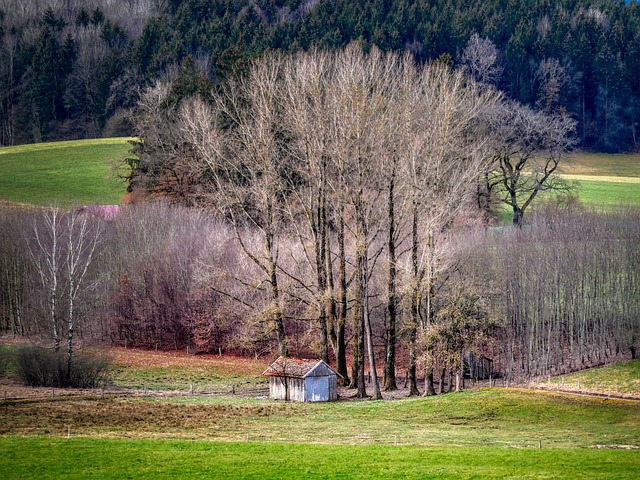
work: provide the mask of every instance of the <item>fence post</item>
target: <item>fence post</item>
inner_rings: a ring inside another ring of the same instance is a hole
[[[52,389],[51,398],[54,399],[55,395],[54,387],[52,387]]]

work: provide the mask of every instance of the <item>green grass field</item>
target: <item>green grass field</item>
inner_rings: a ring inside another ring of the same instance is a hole
[[[77,205],[102,205],[119,204],[125,190],[125,183],[119,176],[117,171],[131,148],[127,138],[110,138],[25,145],[0,148],[0,199],[11,202],[66,207]]]
[[[125,185],[116,170],[127,156],[131,146],[126,138],[88,140],[47,143],[0,148],[0,200],[27,204],[68,206],[95,204],[118,204],[125,190]],[[597,207],[628,206],[640,206],[640,155],[613,155],[578,152],[570,155],[560,170],[567,179],[579,181],[576,192],[581,202]],[[509,216],[507,211],[503,216],[506,222]]]
[[[322,478],[369,479],[392,478],[556,478],[581,479],[613,479],[638,478],[639,451],[570,449],[563,450],[543,449],[492,449],[479,445],[471,448],[380,446],[300,445],[176,441],[6,438],[0,438],[0,477],[4,479],[33,478],[45,479],[88,478],[154,478],[223,479],[234,478],[257,479],[266,478],[309,479]]]

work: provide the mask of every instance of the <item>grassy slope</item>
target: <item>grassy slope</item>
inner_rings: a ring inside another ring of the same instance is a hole
[[[387,445],[395,444],[436,447],[470,447],[477,446],[535,448],[540,440],[548,448],[578,448],[599,445],[640,445],[640,402],[625,401],[508,389],[491,389],[430,397],[377,402],[353,401],[316,404],[283,403],[263,398],[201,396],[126,398],[64,398],[53,400],[10,402],[3,407],[0,423],[0,435],[61,438],[70,425],[75,435],[84,437],[240,441],[248,437],[253,440],[274,443],[374,444]]]
[[[554,388],[559,387],[564,390],[578,390],[584,392],[589,392],[603,394],[629,394],[637,397],[640,396],[640,360],[635,360],[602,367],[593,368],[553,378],[546,382],[541,382],[541,386],[546,387],[550,385]]]
[[[124,192],[124,184],[116,173],[116,168],[126,158],[131,147],[126,138],[111,138],[36,144],[0,148],[0,200],[41,205],[57,205],[63,207],[75,205],[102,204],[118,204]]]

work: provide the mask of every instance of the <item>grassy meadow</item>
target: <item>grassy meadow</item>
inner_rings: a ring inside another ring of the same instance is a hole
[[[308,404],[276,401],[257,395],[231,395],[175,394],[188,382],[228,385],[241,381],[265,382],[260,373],[268,361],[222,356],[115,349],[112,383],[122,386],[147,384],[167,390],[149,395],[97,395],[0,401],[0,478],[176,478],[439,478],[636,478],[640,461],[640,401],[578,396],[522,389],[486,388],[435,396],[382,401],[358,401],[347,397],[352,391],[343,392],[342,402]],[[640,395],[636,382],[640,374],[640,362],[636,361],[621,366],[623,373],[609,374],[612,389],[622,390],[628,384],[636,396]],[[10,356],[13,348],[3,347],[0,351]],[[11,376],[12,368],[7,368],[4,377]]]
[[[383,446],[308,445],[202,442],[161,440],[40,439],[30,438],[0,438],[0,448],[3,452],[0,462],[0,476],[6,479],[29,478],[49,479],[84,478],[208,478],[222,479],[235,478],[255,479],[266,478],[314,479],[319,478],[371,479],[390,478],[526,478],[613,479],[636,478],[639,456],[636,451],[571,449],[553,450],[494,449],[481,446],[470,448]]]
[[[104,205],[119,204],[125,190],[124,181],[118,176],[118,171],[131,148],[127,138],[109,138],[24,145],[0,148],[0,200],[18,203],[67,207],[77,205]]]
[[[30,204],[63,206],[97,204],[118,204],[126,188],[118,172],[131,147],[127,138],[110,138],[35,144],[0,148],[0,200]],[[568,156],[560,170],[561,175],[568,180],[577,182],[575,192],[580,202],[597,207],[609,208],[615,206],[640,206],[640,154],[602,154],[577,152]],[[508,213],[503,216],[508,221]]]

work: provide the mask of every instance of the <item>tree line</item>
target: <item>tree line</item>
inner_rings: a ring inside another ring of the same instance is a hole
[[[0,103],[1,145],[58,139],[136,133],[125,115],[137,103],[139,93],[159,78],[172,78],[189,55],[215,83],[242,69],[247,60],[270,50],[293,52],[314,48],[343,48],[353,41],[385,51],[410,52],[419,64],[439,58],[457,67],[466,66],[477,80],[493,84],[517,102],[549,112],[565,112],[576,121],[580,146],[609,152],[636,150],[640,131],[640,82],[636,74],[640,67],[640,5],[610,0],[517,1],[505,2],[494,0],[476,4],[447,0],[407,2],[403,1],[364,2],[292,0],[228,1],[119,0],[114,2],[40,1],[23,2],[5,0],[0,7],[0,77],[2,97]]]
[[[197,352],[230,352],[267,358],[278,351],[272,301],[256,264],[246,258],[232,225],[195,209],[158,203],[147,203],[128,207],[112,222],[65,212],[2,209],[0,213],[0,332],[51,347],[59,345],[59,356],[65,360],[71,339],[72,359],[82,355],[84,346],[110,342],[129,347]],[[468,226],[449,238],[447,250],[451,265],[445,287],[438,286],[432,300],[433,320],[414,337],[412,270],[404,252],[400,257],[397,279],[395,350],[395,378],[406,377],[413,350],[417,365],[416,376],[423,377],[433,365],[434,392],[455,384],[455,367],[468,351],[492,359],[494,378],[501,375],[513,382],[563,373],[624,358],[637,358],[640,339],[638,259],[639,220],[637,210],[603,213],[550,210],[532,214],[528,228],[502,230]],[[289,354],[306,357],[323,355],[322,333],[317,307],[302,298],[300,280],[314,286],[317,275],[307,262],[299,262],[306,249],[294,235],[280,240],[282,270],[296,273],[299,278],[282,277],[283,319]],[[383,254],[372,268],[369,283],[369,310],[374,351],[378,365],[384,365],[389,353],[387,345],[393,334],[389,329],[388,254]],[[338,323],[345,307],[344,346],[348,358],[359,349],[357,265],[345,264],[347,283],[344,302],[337,294]],[[255,231],[242,237],[257,246],[262,235]],[[355,254],[355,242],[347,240],[344,248],[351,259]],[[331,363],[336,366],[333,335],[329,326]],[[419,315],[426,316],[426,293],[421,295]],[[339,261],[333,261],[334,275],[339,281]],[[45,260],[57,258],[56,268],[48,268]],[[332,246],[332,256],[338,258],[340,246]],[[382,389],[390,387],[383,377]],[[389,379],[386,368],[380,375]]]

